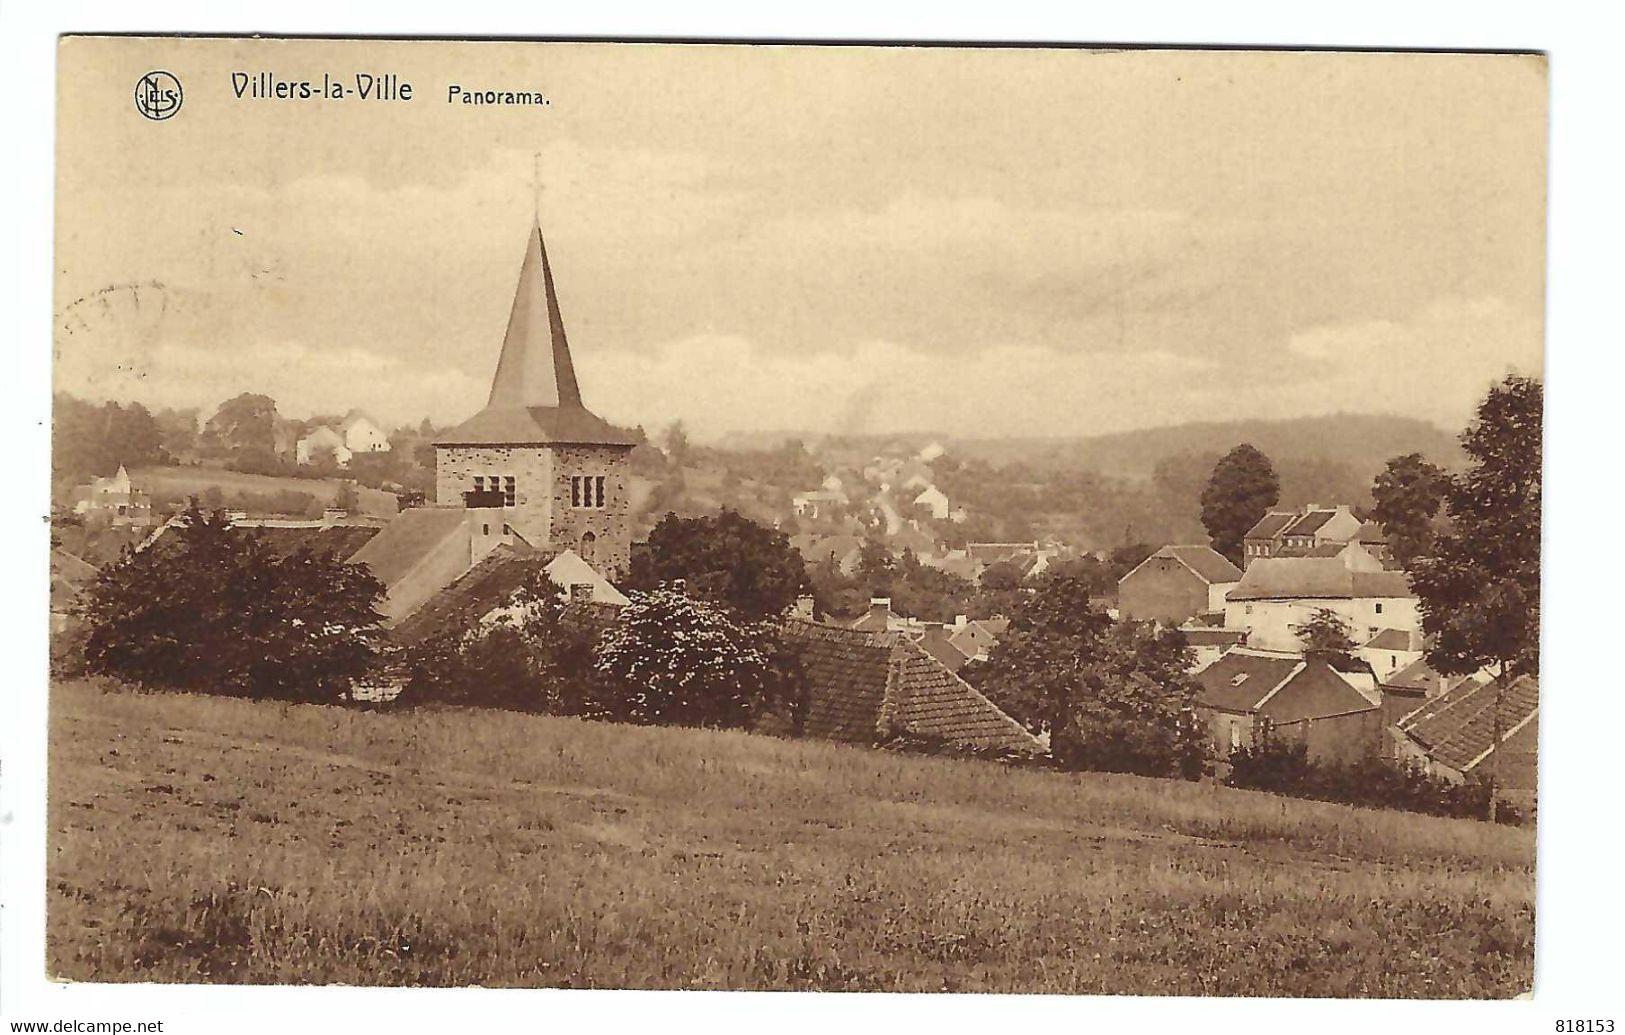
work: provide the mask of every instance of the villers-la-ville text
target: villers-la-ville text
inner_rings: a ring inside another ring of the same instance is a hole
[[[324,73],[319,82],[312,79],[298,80],[283,79],[270,72],[231,72],[232,88],[237,98],[277,100],[305,99],[338,100],[354,97],[364,100],[409,101],[413,99],[413,85],[394,73],[356,73],[348,79]]]

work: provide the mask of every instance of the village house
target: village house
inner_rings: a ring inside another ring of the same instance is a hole
[[[1205,545],[1172,545],[1161,548],[1118,580],[1118,606],[1121,617],[1130,620],[1154,620],[1169,625],[1178,625],[1202,613],[1224,610],[1227,593],[1241,581],[1242,572],[1226,558]]]
[[[1335,613],[1348,627],[1356,643],[1368,642],[1383,630],[1415,631],[1421,629],[1418,602],[1403,572],[1391,571],[1356,544],[1351,544],[1334,557],[1258,557],[1247,566],[1239,583],[1226,594],[1225,627],[1247,631],[1249,646],[1279,650],[1297,649],[1300,626],[1322,608]]]
[[[1374,678],[1368,671],[1342,671],[1324,654],[1301,655],[1242,647],[1233,649],[1197,673],[1199,711],[1207,721],[1211,747],[1216,757],[1224,758],[1237,749],[1256,747],[1267,737],[1305,744],[1311,761],[1347,763],[1378,755],[1382,748],[1384,723],[1380,695]]]
[[[781,625],[785,640],[797,651],[805,678],[805,696],[799,707],[798,733],[805,736],[874,745],[903,738],[961,749],[1036,755],[1046,752],[1043,743],[942,664],[920,643],[899,632],[851,629],[792,619]]]
[[[330,458],[340,467],[347,467],[355,454],[388,452],[391,448],[387,433],[369,416],[359,410],[353,410],[336,425],[319,425],[308,430],[297,442],[295,448],[295,460],[300,465],[319,463]]]
[[[1347,505],[1326,507],[1310,503],[1302,511],[1270,510],[1245,534],[1243,542],[1243,569],[1257,559],[1288,555],[1306,556],[1312,551],[1327,544],[1345,544],[1356,540],[1364,526]]]
[[[1401,763],[1413,765],[1433,776],[1458,784],[1479,775],[1492,775],[1499,791],[1514,800],[1533,802],[1536,786],[1536,753],[1538,745],[1539,680],[1536,676],[1522,675],[1503,682],[1462,679],[1444,693],[1429,700],[1399,720],[1395,729],[1395,755]]]
[[[1356,654],[1372,668],[1381,682],[1412,665],[1424,656],[1423,635],[1419,629],[1398,629],[1388,628],[1381,630],[1358,647]]]
[[[849,503],[847,495],[838,489],[834,490],[828,488],[796,494],[792,499],[792,511],[799,518],[817,521],[826,521],[835,519],[842,513]]]
[[[948,497],[939,489],[933,485],[929,485],[913,498],[914,505],[925,508],[933,520],[946,520],[952,509]]]
[[[1247,634],[1243,631],[1188,623],[1179,627],[1187,642],[1187,647],[1193,656],[1193,663],[1187,671],[1192,674],[1202,671],[1234,648],[1245,645]]]
[[[121,464],[112,476],[94,478],[90,484],[78,487],[74,492],[72,511],[77,515],[104,520],[114,527],[146,527],[154,523],[153,507],[149,494],[134,486],[125,465]]]

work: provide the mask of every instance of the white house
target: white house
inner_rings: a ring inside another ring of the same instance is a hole
[[[951,510],[950,502],[944,493],[933,485],[930,485],[914,497],[913,504],[927,509],[934,520],[942,520],[947,518]]]
[[[345,436],[338,430],[329,426],[322,425],[315,428],[299,439],[295,446],[296,462],[301,465],[316,463],[330,456],[339,467],[347,466],[353,453],[346,443]]]
[[[107,477],[96,477],[89,485],[76,488],[73,509],[74,513],[82,515],[99,515],[108,517],[115,526],[149,526],[153,520],[152,503],[147,493],[134,487],[125,466],[121,464],[115,474]]]
[[[387,433],[371,418],[359,410],[352,410],[344,419],[340,427],[344,440],[345,447],[352,453],[367,453],[388,452],[391,448]]]
[[[1249,647],[1273,650],[1293,650],[1299,648],[1298,628],[1320,609],[1336,613],[1348,626],[1355,643],[1367,643],[1387,629],[1407,633],[1421,630],[1418,603],[1403,572],[1384,570],[1376,558],[1355,543],[1334,557],[1255,557],[1225,601],[1225,628],[1247,630]]]

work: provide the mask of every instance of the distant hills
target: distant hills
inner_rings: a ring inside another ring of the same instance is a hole
[[[1221,454],[1246,441],[1279,463],[1299,461],[1335,462],[1366,476],[1375,474],[1389,457],[1415,451],[1444,467],[1458,467],[1464,461],[1455,435],[1425,421],[1403,416],[1341,413],[1325,416],[1275,420],[1249,419],[1219,422],[1199,422],[1094,436],[985,439],[926,432],[834,437],[813,433],[743,433],[724,436],[716,445],[734,449],[771,448],[789,438],[800,438],[810,446],[825,441],[855,450],[879,451],[894,443],[917,448],[933,440],[941,442],[956,459],[978,458],[997,465],[1020,461],[1039,467],[1083,468],[1107,475],[1139,479],[1150,477],[1162,459]]]

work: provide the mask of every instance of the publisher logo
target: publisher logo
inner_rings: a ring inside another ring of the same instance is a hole
[[[152,71],[142,76],[137,82],[134,95],[136,109],[142,116],[155,121],[168,119],[178,112],[182,103],[182,88],[178,78],[166,71]]]

